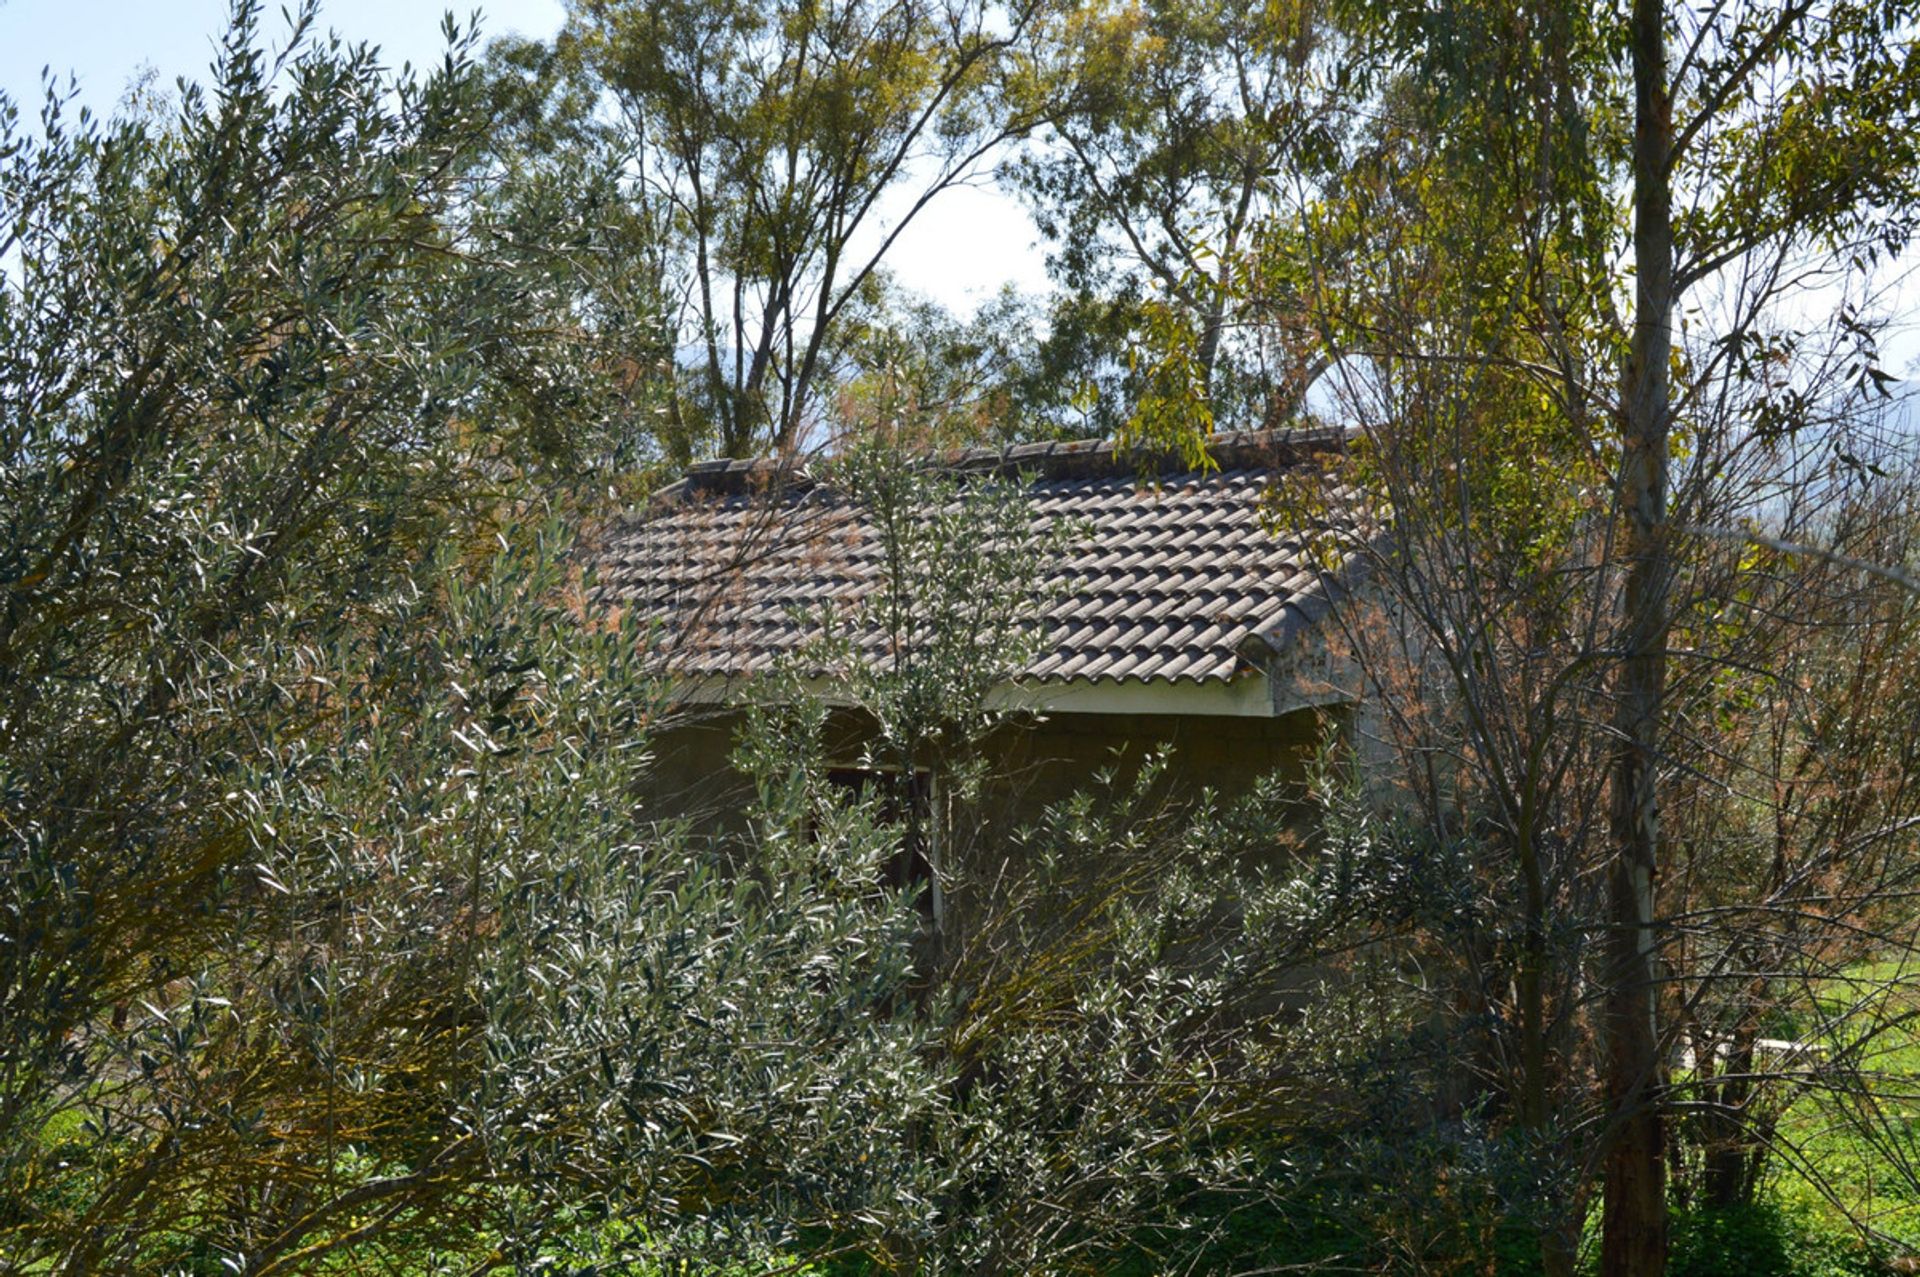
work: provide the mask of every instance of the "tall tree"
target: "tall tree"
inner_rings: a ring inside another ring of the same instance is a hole
[[[1673,101],[1666,47],[1667,17],[1663,0],[1634,0],[1629,37],[1633,87],[1632,201],[1635,290],[1623,391],[1618,493],[1624,573],[1622,630],[1616,679],[1610,827],[1614,845],[1609,873],[1610,917],[1605,1020],[1608,1106],[1617,1125],[1607,1152],[1601,1266],[1609,1274],[1663,1273],[1667,1250],[1666,1150],[1660,1090],[1665,1074],[1660,1035],[1655,880],[1660,864],[1659,771],[1673,564],[1668,528],[1672,334],[1675,293],[1672,191]]]
[[[1662,1075],[1656,882],[1663,856],[1659,824],[1662,751],[1674,737],[1664,675],[1676,569],[1671,434],[1677,421],[1700,430],[1708,396],[1727,382],[1767,381],[1744,363],[1695,358],[1679,395],[1672,385],[1674,313],[1689,292],[1708,290],[1735,270],[1738,311],[1716,343],[1728,350],[1767,342],[1797,281],[1789,263],[1806,252],[1828,255],[1844,267],[1905,246],[1920,208],[1920,168],[1912,134],[1920,104],[1920,68],[1906,39],[1920,11],[1911,6],[1794,1],[1671,11],[1657,0],[1635,0],[1626,36],[1633,79],[1632,214],[1635,296],[1622,396],[1618,495],[1624,575],[1613,767],[1608,1099],[1618,1127],[1608,1154],[1602,1264],[1608,1273],[1659,1273],[1665,1262],[1665,1140],[1659,1096]],[[1792,432],[1813,423],[1790,409],[1784,420],[1754,422],[1751,429]],[[1691,493],[1682,510],[1702,505]],[[1668,48],[1683,50],[1676,67]]]
[[[1075,85],[1067,108],[1004,168],[1053,244],[1051,268],[1070,299],[1054,312],[1060,340],[1102,334],[1115,365],[1127,339],[1145,336],[1143,308],[1170,307],[1191,343],[1195,385],[1222,423],[1257,426],[1292,415],[1320,365],[1318,341],[1286,324],[1302,316],[1288,280],[1246,276],[1254,242],[1278,205],[1290,205],[1338,167],[1351,117],[1339,67],[1345,42],[1329,6],[1308,0],[1250,6],[1206,0],[1119,0],[1067,9],[1049,23],[1044,48],[1051,69],[1042,86]]]
[[[1701,619],[1714,589],[1727,586],[1711,550],[1765,509],[1753,494],[1807,474],[1806,455],[1834,445],[1830,414],[1878,385],[1869,321],[1845,304],[1820,324],[1819,279],[1849,294],[1907,242],[1916,214],[1913,127],[1920,73],[1904,39],[1916,14],[1903,5],[1724,4],[1697,11],[1646,1],[1626,12],[1547,5],[1354,6],[1348,27],[1366,42],[1371,123],[1349,174],[1272,243],[1289,252],[1293,236],[1359,246],[1350,271],[1317,275],[1312,252],[1297,256],[1354,419],[1368,429],[1351,469],[1393,513],[1393,534],[1350,546],[1391,601],[1396,653],[1376,644],[1370,692],[1408,712],[1410,779],[1439,831],[1458,831],[1461,805],[1487,834],[1525,902],[1522,943],[1493,966],[1512,972],[1518,1073],[1502,1085],[1526,1126],[1557,1141],[1570,1182],[1548,1266],[1565,1272],[1587,1182],[1604,1183],[1603,1268],[1612,1274],[1658,1271],[1664,1256],[1669,931],[1661,911],[1659,810],[1700,736],[1690,729],[1702,683],[1670,687],[1667,665],[1676,646],[1694,667],[1739,661],[1745,638]],[[1598,1092],[1585,1093],[1572,1039],[1547,1030],[1585,1023],[1600,1047]],[[1444,728],[1406,702],[1405,687],[1433,690],[1438,672]],[[1473,784],[1434,779],[1449,755]],[[1609,884],[1604,907],[1576,890],[1596,878]],[[1429,660],[1395,688],[1411,649]],[[1593,949],[1560,947],[1580,933],[1595,937]],[[1572,987],[1542,975],[1582,975]]]
[[[577,0],[555,50],[606,97],[629,147],[632,198],[654,202],[671,237],[684,387],[672,406],[685,430],[732,456],[793,447],[816,421],[817,395],[835,374],[846,350],[844,320],[872,301],[886,256],[901,233],[937,194],[974,176],[999,145],[1028,131],[1055,106],[1042,94],[1014,91],[1033,71],[1021,52],[1041,7],[1040,0],[878,3],[867,0],[728,0],[724,3],[631,4],[608,0]]]

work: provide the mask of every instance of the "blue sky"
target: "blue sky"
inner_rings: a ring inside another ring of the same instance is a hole
[[[182,74],[197,79],[207,68],[230,11],[228,0],[0,0],[0,87],[24,106],[38,100],[41,68],[48,65],[64,79],[69,70],[78,76],[84,100],[97,110],[111,109],[143,66],[152,66],[166,85]],[[377,43],[394,64],[407,60],[419,65],[436,60],[444,45],[439,23],[450,6],[464,21],[472,6],[451,6],[431,0],[322,0],[321,23],[350,38]],[[497,0],[481,7],[485,32],[547,36],[557,30],[565,14],[560,0]],[[272,39],[285,33],[278,0],[268,0],[262,26]]]
[[[0,87],[30,116],[38,110],[42,66],[51,68],[64,83],[69,72],[78,78],[81,100],[99,113],[111,112],[143,69],[153,69],[161,87],[170,88],[177,77],[201,78],[211,60],[230,11],[229,0],[0,0]],[[1045,287],[1044,263],[1032,222],[1016,201],[978,186],[944,192],[907,228],[889,258],[900,283],[966,313],[1009,281],[1029,290]],[[444,47],[440,24],[449,7],[464,20],[474,10],[471,4],[449,6],[442,0],[322,0],[321,23],[350,39],[377,43],[391,64],[427,65],[437,60]],[[480,7],[483,35],[550,36],[565,18],[562,0],[494,0]],[[279,14],[281,0],[269,0],[262,23],[270,41],[282,38],[286,28]]]
[[[48,65],[64,81],[68,71],[78,76],[83,99],[97,110],[110,110],[143,67],[152,67],[165,85],[182,75],[197,79],[207,68],[230,11],[224,0],[0,0],[0,87],[24,106],[38,100],[41,68]],[[439,26],[447,6],[426,0],[325,0],[320,20],[349,37],[379,44],[391,62],[412,61],[416,66],[436,59],[444,45]],[[496,33],[552,34],[564,18],[560,0],[498,0],[483,9],[484,29]],[[272,39],[285,33],[278,5],[270,0],[262,25]]]

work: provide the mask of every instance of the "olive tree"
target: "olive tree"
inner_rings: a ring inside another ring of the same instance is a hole
[[[96,122],[50,96],[35,130],[0,103],[0,589],[1,716],[0,1255],[51,1271],[311,1271],[353,1261],[530,1266],[569,1246],[616,1246],[684,1218],[717,1218],[724,1151],[773,1126],[790,1161],[827,1165],[807,1123],[838,1148],[892,1105],[859,1100],[860,1076],[913,1090],[902,1030],[863,1013],[895,976],[896,902],[868,888],[835,894],[879,838],[852,825],[809,875],[768,867],[765,897],[643,820],[633,804],[657,689],[636,666],[640,634],[593,614],[568,543],[610,464],[636,461],[604,413],[637,389],[592,340],[528,202],[505,202],[470,31],[452,30],[446,62],[423,80],[385,74],[373,49],[314,38],[309,4],[277,58],[263,52],[256,4],[238,4],[208,88],[185,87],[171,116]]]

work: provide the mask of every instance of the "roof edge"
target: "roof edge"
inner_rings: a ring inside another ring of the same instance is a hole
[[[1030,475],[1045,480],[1137,476],[1165,478],[1194,472],[1194,467],[1176,450],[1128,447],[1109,440],[1073,440],[954,450],[927,454],[921,463],[933,469],[971,474]],[[1216,469],[1284,468],[1311,456],[1344,450],[1356,432],[1347,426],[1317,426],[1255,431],[1221,432],[1207,436],[1205,448]],[[688,495],[727,495],[811,487],[816,480],[804,457],[789,454],[760,460],[711,460],[692,464],[680,480],[657,493],[658,498]]]

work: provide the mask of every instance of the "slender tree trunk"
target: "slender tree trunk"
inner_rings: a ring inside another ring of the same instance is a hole
[[[1673,279],[1670,170],[1672,123],[1667,75],[1663,0],[1634,0],[1631,35],[1635,95],[1634,232],[1637,294],[1630,356],[1625,378],[1624,434],[1619,493],[1625,566],[1623,655],[1615,686],[1617,739],[1612,765],[1610,899],[1605,1010],[1607,1093],[1612,1136],[1605,1163],[1601,1272],[1607,1277],[1641,1277],[1664,1272],[1667,1248],[1665,1135],[1662,1110],[1665,1071],[1656,1023],[1658,995],[1654,908],[1659,846],[1656,770],[1663,701],[1671,567],[1667,528],[1669,373]]]
[[[1752,1195],[1753,1140],[1744,1116],[1751,1100],[1757,1029],[1750,1016],[1743,1016],[1730,1038],[1726,1061],[1716,1062],[1723,1075],[1709,1091],[1713,1106],[1705,1112],[1706,1148],[1701,1178],[1706,1205],[1721,1210],[1748,1203]]]
[[[1550,1081],[1551,1059],[1546,988],[1549,973],[1548,912],[1547,894],[1531,819],[1524,819],[1517,841],[1522,875],[1524,920],[1522,953],[1517,983],[1522,1065],[1520,1104],[1522,1121],[1536,1138],[1547,1137],[1551,1124]],[[1539,1233],[1544,1277],[1573,1277],[1577,1266],[1579,1235],[1578,1219],[1562,1195],[1554,1201],[1549,1221]]]

